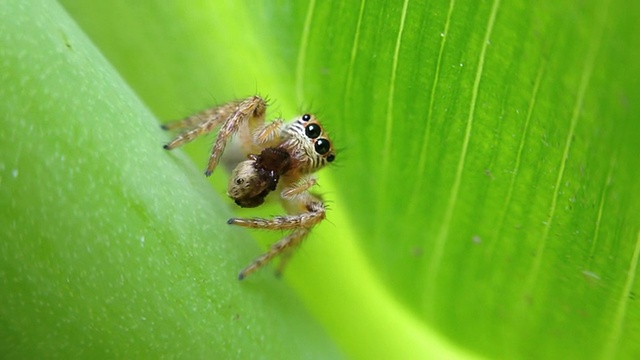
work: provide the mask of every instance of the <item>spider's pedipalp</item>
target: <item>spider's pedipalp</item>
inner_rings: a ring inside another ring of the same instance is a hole
[[[271,122],[266,124],[261,127],[257,128],[252,136],[255,144],[267,145],[273,142],[279,137],[283,123],[283,119],[276,119]]]
[[[317,181],[315,177],[310,176],[305,178],[304,178],[287,188],[282,191],[281,196],[283,199],[290,200],[304,193],[317,184]]]

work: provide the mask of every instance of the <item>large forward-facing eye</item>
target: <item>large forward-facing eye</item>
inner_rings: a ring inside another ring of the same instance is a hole
[[[318,154],[323,155],[327,153],[330,149],[330,143],[327,139],[321,138],[316,141],[314,146],[315,150]]]
[[[319,137],[322,131],[321,127],[319,125],[311,123],[305,127],[305,132],[306,136],[312,139]]]

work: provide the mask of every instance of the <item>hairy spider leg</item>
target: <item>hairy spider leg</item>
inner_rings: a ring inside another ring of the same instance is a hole
[[[281,125],[265,125],[266,101],[258,96],[253,96],[244,100],[231,102],[221,106],[205,110],[199,113],[177,121],[171,122],[162,126],[163,129],[168,130],[191,128],[175,137],[172,141],[165,145],[164,149],[171,150],[189,142],[202,135],[206,134],[220,126],[218,135],[214,143],[205,173],[209,177],[216,167],[227,144],[231,137],[244,127],[250,132],[264,133],[263,137],[268,138],[272,137],[271,133]],[[254,141],[250,137],[249,141]]]
[[[306,191],[312,187],[317,184],[317,179],[312,176],[307,176],[298,182],[293,186],[289,187],[282,191],[281,196],[284,199],[292,199],[302,194]]]
[[[308,229],[303,228],[295,231],[270,246],[269,250],[264,254],[255,259],[252,263],[243,269],[238,275],[238,279],[241,280],[258,270],[270,262],[272,259],[281,254],[291,254],[293,249],[298,246],[309,233]],[[277,274],[281,274],[281,273],[286,262],[284,256],[278,268]]]
[[[178,135],[170,142],[163,147],[167,150],[171,150],[191,141],[200,136],[208,133],[222,124],[235,110],[240,102],[236,101],[217,107],[207,109],[186,118],[168,123],[161,126],[163,130],[178,130],[188,128],[190,129]]]
[[[234,113],[222,124],[212,149],[205,175],[210,176],[217,165],[229,139],[239,130],[242,125],[247,125],[249,129],[253,129],[263,125],[264,123],[267,103],[261,97],[257,96],[253,96],[241,101],[238,105]]]
[[[240,272],[239,277],[240,280],[267,264],[276,256],[282,255],[281,260],[276,272],[278,274],[282,272],[294,248],[296,248],[309,233],[311,229],[325,218],[326,214],[326,207],[320,199],[308,192],[303,192],[298,195],[288,198],[282,197],[285,208],[292,212],[301,211],[301,213],[282,216],[276,216],[271,219],[257,218],[230,218],[227,223],[244,227],[277,230],[293,230],[293,232],[272,245],[266,253],[258,257],[249,265]],[[315,184],[315,182],[306,181],[292,185],[293,188],[300,187],[307,189]],[[291,188],[287,188],[283,192],[291,192]],[[296,194],[300,191],[292,191]]]

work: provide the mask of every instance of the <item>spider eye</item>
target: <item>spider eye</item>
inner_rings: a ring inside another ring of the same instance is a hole
[[[314,146],[315,150],[318,154],[323,155],[327,153],[330,149],[330,142],[325,139],[321,138],[316,141]]]
[[[322,130],[321,129],[317,124],[310,124],[305,127],[305,132],[306,136],[312,139],[314,139],[320,136]]]
[[[331,155],[327,156],[326,160],[329,162],[331,162],[335,160],[335,155],[333,154],[329,154]]]
[[[305,114],[302,116],[302,120],[305,121],[305,122],[310,120],[311,119],[311,115],[309,114]]]

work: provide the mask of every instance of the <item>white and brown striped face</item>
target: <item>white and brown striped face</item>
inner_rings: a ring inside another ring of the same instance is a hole
[[[299,168],[300,172],[306,174],[314,172],[331,162],[335,160],[335,152],[332,143],[323,128],[314,115],[308,114],[304,114],[287,125],[283,130],[281,136],[285,140],[282,146],[288,149],[294,162]]]

